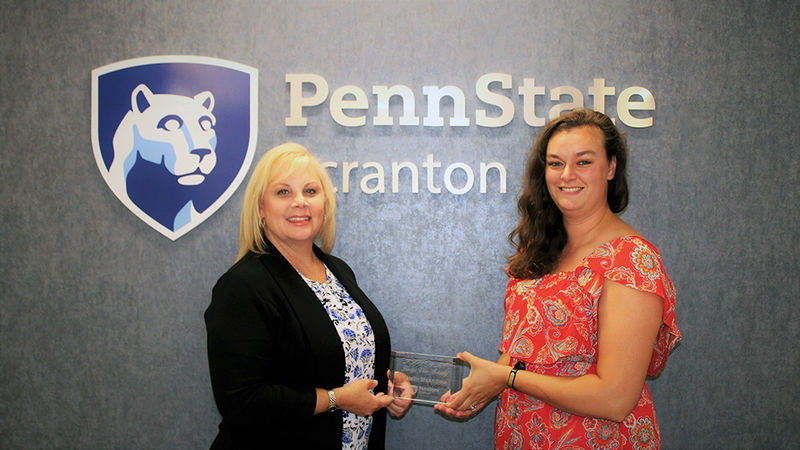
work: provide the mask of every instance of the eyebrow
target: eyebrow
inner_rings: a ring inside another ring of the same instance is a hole
[[[576,154],[579,158],[580,157],[588,155],[593,155],[598,153],[594,150],[582,150],[584,151],[580,151]],[[550,153],[546,154],[547,159],[548,158],[557,158],[561,159],[558,155]]]
[[[270,186],[290,186],[290,184],[285,182],[286,181],[275,181],[277,182],[270,183],[269,187]],[[308,182],[303,185],[304,187],[313,184],[321,184],[321,180],[313,180]]]

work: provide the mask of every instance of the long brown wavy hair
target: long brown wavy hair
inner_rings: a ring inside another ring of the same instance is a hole
[[[509,235],[509,240],[517,251],[509,259],[508,273],[516,278],[527,279],[538,278],[553,271],[567,242],[567,234],[563,224],[562,214],[550,196],[545,179],[546,161],[546,151],[550,139],[557,132],[587,125],[596,126],[603,132],[606,155],[609,161],[616,157],[616,170],[614,178],[609,181],[607,200],[611,211],[616,214],[622,213],[627,206],[629,197],[626,172],[627,152],[626,138],[617,128],[608,116],[602,113],[588,109],[578,109],[566,113],[548,123],[537,137],[529,155],[524,175],[524,189],[518,201],[520,220],[516,227]]]

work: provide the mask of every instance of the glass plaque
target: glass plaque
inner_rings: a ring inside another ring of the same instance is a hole
[[[391,375],[390,379],[394,380],[396,372],[402,372],[409,377],[411,385],[410,392],[395,389],[394,396],[398,398],[408,399],[415,403],[432,405],[440,403],[441,396],[449,390],[453,394],[461,389],[462,380],[468,373],[469,365],[456,357],[405,352],[398,352],[392,351],[390,365]]]

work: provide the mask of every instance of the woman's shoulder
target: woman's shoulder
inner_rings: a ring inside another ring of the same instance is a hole
[[[205,313],[207,323],[213,322],[219,324],[226,322],[232,317],[240,318],[242,323],[247,322],[241,316],[252,316],[257,310],[259,317],[280,317],[280,302],[283,297],[275,277],[270,275],[262,260],[264,255],[257,254],[250,252],[234,263],[228,270],[219,277],[212,289],[211,302]]]
[[[583,265],[585,269],[582,273],[585,278],[590,276],[615,281],[632,288],[642,291],[660,294],[663,298],[674,297],[674,289],[670,280],[666,273],[661,257],[656,247],[642,236],[635,235],[618,237],[600,246],[588,257],[584,261]]]
[[[269,273],[270,259],[268,254],[259,254],[252,252],[248,252],[231,266],[219,277],[215,285],[214,290],[231,291],[251,291],[265,285],[270,278]]]
[[[657,252],[655,246],[648,241],[633,227],[618,217],[614,217],[615,220],[600,234],[597,243],[585,258],[588,259],[597,256],[607,255],[611,253],[617,254],[632,251],[639,247],[647,247]]]
[[[633,234],[616,237],[605,242],[596,248],[592,252],[588,257],[599,256],[611,254],[616,255],[629,254],[638,250],[636,249],[646,249],[654,253],[660,257],[656,246],[642,236],[638,234]]]
[[[227,278],[234,278],[247,277],[257,271],[261,265],[259,261],[260,255],[253,252],[248,252],[239,259],[221,275],[220,279]]]
[[[605,271],[614,267],[625,266],[629,266],[636,263],[636,260],[643,254],[650,259],[657,260],[660,266],[661,257],[656,247],[650,242],[639,234],[628,235],[615,237],[599,245],[584,258],[579,266],[586,267],[595,270]]]

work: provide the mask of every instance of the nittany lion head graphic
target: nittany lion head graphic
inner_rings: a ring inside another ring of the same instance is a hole
[[[170,184],[171,179],[180,186],[196,186],[203,182],[216,165],[216,135],[213,127],[216,121],[213,114],[214,98],[212,92],[204,91],[192,97],[169,94],[153,94],[145,84],[140,84],[131,92],[131,108],[119,124],[113,138],[114,158],[109,171],[109,176],[127,187],[126,191],[131,200],[146,211],[154,208],[164,214],[155,218],[172,230],[178,229],[189,222],[197,214],[191,198],[187,201],[185,192],[174,197],[172,204],[164,197],[137,196],[131,186],[137,182]],[[159,166],[148,171],[148,179],[139,179],[131,176],[140,164]],[[176,186],[177,191],[186,191]]]
[[[202,92],[192,97],[168,94],[153,94],[145,84],[139,84],[131,94],[131,109],[125,116],[117,128],[113,141],[114,157],[110,170],[111,176],[124,180],[139,158],[160,165],[174,176],[179,184],[187,186],[201,184],[216,164],[216,136],[214,128],[216,120],[212,112],[214,105],[214,98],[212,93],[208,91]]]
[[[206,57],[165,56],[140,58],[124,61],[93,70],[92,134],[96,160],[106,182],[120,201],[145,222],[169,238],[175,239],[203,221],[226,201],[244,178],[254,153],[256,129],[257,70],[236,63]]]

